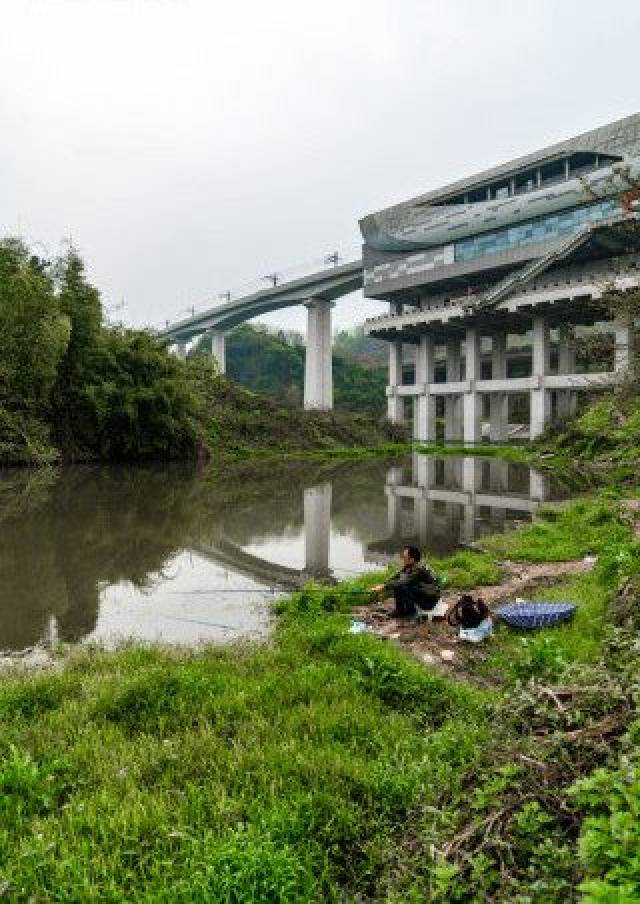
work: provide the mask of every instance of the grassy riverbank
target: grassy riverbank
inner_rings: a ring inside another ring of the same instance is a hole
[[[593,553],[600,557],[598,569],[553,591],[577,599],[581,611],[572,625],[526,637],[500,629],[488,659],[477,666],[482,686],[446,679],[386,641],[349,633],[349,610],[373,576],[334,588],[308,588],[283,602],[270,644],[181,655],[155,650],[128,650],[115,654],[75,653],[58,672],[2,680],[0,687],[0,887],[13,900],[283,901],[340,900],[343,894],[392,901],[575,900],[577,885],[591,874],[612,887],[590,900],[625,900],[610,889],[640,889],[632,828],[620,839],[610,818],[630,820],[634,805],[629,768],[618,769],[621,737],[635,717],[630,670],[637,658],[624,626],[614,626],[609,600],[622,578],[640,570],[640,553],[613,492],[563,508],[515,534],[489,543],[486,553],[465,552],[438,563],[454,586],[494,582],[502,555],[539,560]],[[575,791],[570,787],[600,765],[611,770]]]
[[[238,460],[288,456],[301,457],[330,457],[353,458],[377,454],[395,455],[408,452],[411,448],[406,430],[369,415],[341,411],[315,412],[288,405],[247,390],[222,377],[212,380],[206,367],[200,372],[198,359],[190,363],[198,391],[203,401],[203,420],[207,444],[214,465]]]
[[[575,469],[577,465],[597,483],[636,485],[640,471],[640,395],[628,388],[621,392],[605,395],[577,417],[550,428],[544,436],[532,443],[504,446],[481,444],[470,446],[462,444],[422,444],[417,448],[421,453],[441,456],[458,455],[480,455],[484,457],[498,457],[510,461],[527,463],[535,467],[556,472]]]

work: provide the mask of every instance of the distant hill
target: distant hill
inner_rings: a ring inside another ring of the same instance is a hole
[[[289,404],[302,405],[303,397],[305,349],[301,335],[290,332],[273,332],[264,327],[243,324],[229,333],[226,339],[226,375],[232,380],[256,392],[286,400]],[[336,409],[345,411],[364,412],[381,417],[385,416],[385,390],[387,379],[386,365],[379,362],[377,345],[385,345],[362,335],[343,332],[336,337],[333,356],[334,402]],[[204,337],[196,348],[196,352],[206,350],[208,340]]]

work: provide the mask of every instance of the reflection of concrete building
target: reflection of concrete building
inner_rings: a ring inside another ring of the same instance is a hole
[[[405,398],[413,401],[415,437],[422,440],[435,440],[437,399],[444,410],[446,439],[476,442],[480,439],[484,396],[488,399],[491,440],[505,440],[507,433],[508,399],[517,392],[529,396],[531,437],[540,434],[553,415],[563,417],[575,406],[576,392],[610,386],[628,368],[631,338],[630,323],[609,322],[616,341],[611,373],[575,373],[574,326],[590,326],[609,317],[600,299],[611,284],[623,289],[638,287],[640,263],[640,118],[637,114],[368,216],[361,221],[365,296],[390,301],[390,313],[367,321],[367,333],[390,341],[388,413],[391,420],[402,420]],[[506,367],[514,334],[531,334],[530,374],[514,378]],[[411,385],[402,385],[403,343],[415,347],[415,379]],[[436,360],[445,364],[443,380],[435,380]],[[481,368],[483,352],[488,352],[488,374]]]
[[[413,543],[433,551],[448,550],[473,541],[484,535],[502,530],[511,522],[528,520],[548,495],[547,481],[543,476],[522,465],[494,459],[484,459],[473,456],[451,458],[414,455],[411,476],[403,474],[402,469],[394,468],[389,470],[385,489],[388,509],[388,536],[384,541],[372,544],[369,548],[371,554],[381,553],[383,559],[394,554],[406,543]]]

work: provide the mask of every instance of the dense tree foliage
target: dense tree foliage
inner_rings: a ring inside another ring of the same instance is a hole
[[[272,333],[267,328],[243,324],[228,334],[226,342],[226,374],[233,380],[255,391],[280,398],[297,405],[302,405],[305,350],[301,337],[289,332]],[[385,411],[386,366],[367,366],[359,363],[351,355],[351,347],[346,339],[350,334],[343,332],[337,338],[342,337],[333,354],[334,397],[335,407],[340,410],[362,412],[382,417]],[[368,340],[358,335],[354,340],[354,348],[365,348]],[[196,349],[208,353],[210,339],[204,337]]]
[[[33,256],[24,244],[15,240],[0,241],[0,462],[40,462],[58,458],[105,459],[151,459],[183,457],[196,454],[201,432],[198,421],[199,397],[193,389],[187,365],[173,357],[147,333],[109,327],[104,321],[99,292],[87,281],[81,259],[73,249],[54,263]]]

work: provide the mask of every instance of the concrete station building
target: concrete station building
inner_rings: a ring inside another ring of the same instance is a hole
[[[483,418],[488,415],[490,440],[503,441],[509,437],[509,399],[525,394],[529,400],[531,438],[540,434],[552,418],[561,419],[576,407],[576,393],[611,386],[630,367],[632,324],[612,319],[602,299],[612,288],[630,290],[640,285],[640,114],[636,114],[365,217],[359,222],[363,238],[363,280],[365,297],[389,301],[389,313],[366,321],[365,332],[389,342],[388,416],[394,421],[404,420],[405,405],[411,399],[415,438],[426,442],[436,440],[436,415],[444,415],[446,440],[481,441]],[[603,323],[615,336],[612,369],[604,373],[575,373],[575,330]],[[403,349],[412,348],[413,380],[403,382]],[[526,355],[525,376],[513,376],[513,357]]]

